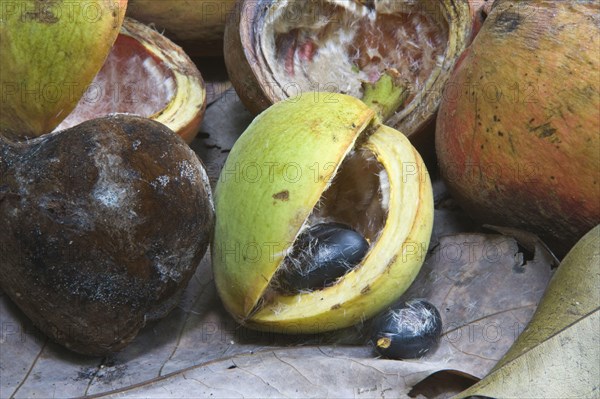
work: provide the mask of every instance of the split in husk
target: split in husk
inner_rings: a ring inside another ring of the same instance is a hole
[[[315,333],[349,326],[374,315],[398,298],[409,286],[418,272],[426,254],[433,218],[433,201],[430,181],[421,158],[403,134],[381,124],[374,111],[352,96],[330,93],[305,93],[298,97],[277,103],[257,117],[235,144],[223,168],[215,193],[217,221],[211,255],[217,288],[227,310],[241,323],[258,329],[288,333]],[[311,226],[324,221],[343,223],[358,231],[371,245],[363,261],[329,286],[292,293],[281,288],[278,275],[293,250],[294,242]]]

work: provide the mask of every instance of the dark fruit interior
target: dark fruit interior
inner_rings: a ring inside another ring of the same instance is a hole
[[[298,237],[302,237],[303,233],[312,227],[324,223],[331,224],[340,223],[349,227],[363,237],[372,246],[377,239],[385,224],[389,197],[389,182],[385,170],[372,153],[366,149],[359,149],[353,151],[345,158],[329,188],[324,192]],[[302,274],[288,269],[294,267],[300,261],[306,258],[305,254],[298,254],[298,242],[296,242],[272,281],[272,289],[286,292],[290,292],[289,285],[282,281],[285,275]],[[309,288],[299,282],[300,290],[318,289],[323,288],[318,286]],[[293,256],[297,261],[289,260]],[[349,267],[347,272],[353,269]],[[329,281],[327,285],[333,285]]]
[[[145,117],[149,117],[161,111],[168,105],[176,91],[176,83],[172,71],[159,59],[150,53],[140,42],[129,36],[120,33],[103,66],[73,111],[55,130],[61,130],[71,127],[88,120],[113,113],[129,113]]]
[[[366,149],[360,149],[352,152],[346,157],[332,183],[324,193],[309,219],[308,225],[316,224],[320,220],[333,221],[349,225],[361,234],[370,242],[375,241],[384,225],[387,215],[387,208],[389,197],[389,182],[385,170],[372,153]]]

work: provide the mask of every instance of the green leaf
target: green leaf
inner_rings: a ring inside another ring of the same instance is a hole
[[[573,248],[562,262],[554,276],[534,316],[528,326],[508,352],[485,379],[459,395],[457,399],[477,395],[496,397],[539,397],[574,398],[597,397],[600,393],[600,289],[600,224],[586,234]]]

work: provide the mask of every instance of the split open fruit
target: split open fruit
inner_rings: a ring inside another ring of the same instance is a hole
[[[374,315],[390,304],[406,290],[417,274],[426,254],[433,222],[433,201],[430,180],[420,156],[403,134],[381,123],[373,110],[354,97],[331,93],[305,93],[300,96],[275,104],[256,118],[235,144],[224,166],[215,191],[216,226],[212,249],[212,257],[216,286],[226,308],[241,323],[253,328],[286,333],[315,333],[350,326]],[[370,246],[365,257],[345,274],[323,287],[293,291],[284,288],[280,278],[294,252],[295,242],[312,226],[332,222],[348,226],[364,237]]]
[[[375,83],[386,70],[395,69],[403,79],[408,92],[407,98],[383,121],[389,126],[396,128],[414,140],[412,136],[424,130],[432,120],[439,104],[441,89],[447,80],[449,72],[476,30],[472,9],[482,3],[452,0],[402,1],[345,1],[325,0],[302,2],[288,0],[255,2],[247,0],[234,9],[235,13],[228,21],[225,33],[225,59],[230,78],[244,104],[252,111],[258,113],[277,101],[309,91],[339,92],[363,98],[362,81]]]

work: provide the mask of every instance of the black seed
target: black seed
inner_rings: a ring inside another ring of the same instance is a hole
[[[340,223],[321,223],[313,226],[300,235],[295,244],[291,254],[286,259],[281,274],[281,281],[287,289],[293,291],[322,288],[332,284],[337,279],[345,274],[361,262],[369,249],[369,245],[365,238],[348,226]]]
[[[435,306],[423,300],[411,300],[391,308],[381,314],[374,320],[371,340],[377,352],[384,357],[394,359],[408,359],[421,357],[437,346],[442,329],[441,317]]]

